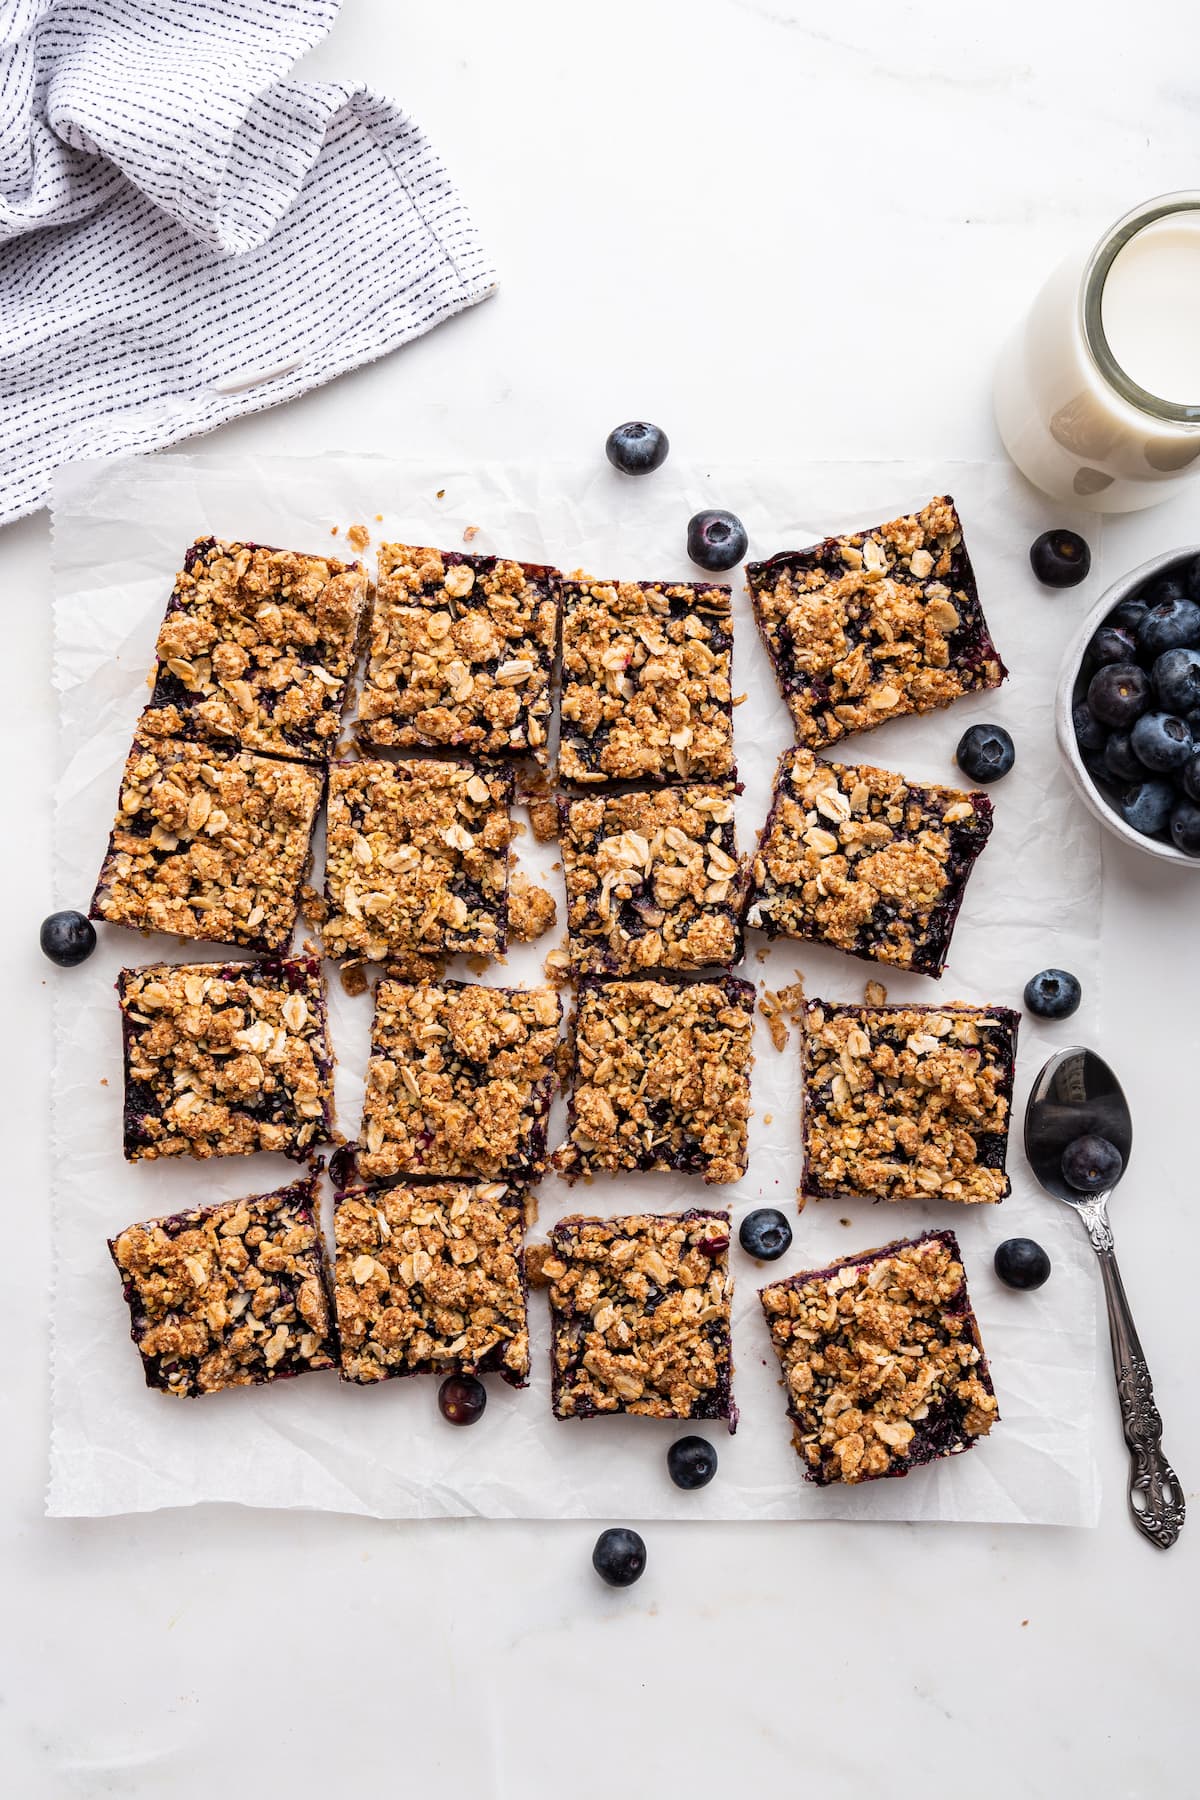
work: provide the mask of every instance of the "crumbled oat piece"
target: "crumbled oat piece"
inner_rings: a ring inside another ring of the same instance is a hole
[[[557,923],[557,905],[554,896],[541,884],[532,881],[519,870],[510,876],[509,915],[509,935],[516,942],[534,942]]]
[[[513,1386],[526,1386],[530,1358],[522,1247],[526,1194],[499,1181],[484,1184],[446,1183],[418,1187],[356,1188],[338,1195],[335,1206],[335,1297],[343,1379],[360,1383],[416,1374],[480,1374],[496,1371]]]
[[[122,971],[117,983],[123,1020],[125,1072],[124,1154],[131,1161],[181,1155],[202,1158],[269,1150],[301,1159],[333,1132],[332,1060],[327,1033],[325,994],[318,960],[294,957],[257,963],[180,965],[162,964]]]
[[[608,1219],[568,1216],[551,1229],[549,1245],[537,1246],[534,1280],[549,1286],[552,1326],[552,1390],[554,1415],[561,1420],[620,1413],[666,1419],[725,1419],[733,1431],[737,1416],[732,1397],[731,1278],[728,1265],[729,1221],[727,1213],[690,1210],[676,1215],[638,1215]]]
[[[366,760],[333,766],[330,777],[325,890],[329,913],[323,932],[327,955],[364,957],[375,962],[408,955],[435,956],[474,952],[496,957],[506,948],[511,777],[481,773],[464,764],[423,760],[400,764]]]
[[[789,1040],[788,1026],[781,1009],[778,997],[773,991],[765,988],[758,1002],[758,1010],[766,1020],[774,1048],[778,1051],[784,1050]]]
[[[353,549],[360,554],[370,545],[371,540],[369,531],[365,524],[354,523],[347,530],[346,537]]]
[[[947,705],[963,694],[997,688],[1008,674],[991,639],[953,500],[939,496],[916,514],[898,518],[873,530],[829,538],[811,548],[747,565],[747,580],[757,620],[801,743],[813,750],[893,717]]]
[[[584,579],[563,582],[563,623],[560,773],[565,782],[591,785],[613,781],[731,780],[734,775],[731,691],[731,588],[714,584],[606,582]]]
[[[372,616],[369,660],[356,729],[361,740],[372,747],[452,747],[483,758],[546,761],[550,708],[550,683],[558,610],[557,570],[503,559],[385,543],[380,550],[379,579]]]
[[[885,1006],[887,1001],[887,989],[878,981],[873,979],[866,982],[864,992],[865,1003],[872,1006]]]
[[[549,950],[544,960],[543,969],[546,979],[558,988],[570,983],[571,977],[569,951],[564,943]]]
[[[1005,1008],[915,1005],[878,1008],[813,1001],[807,1005],[803,1035],[803,1108],[804,1188],[813,1198],[866,1196],[877,1200],[940,1199],[959,1203],[1000,1201],[1010,1190],[1005,1168],[1019,1015]]]
[[[309,863],[312,829],[324,786],[321,771],[304,765],[185,741],[135,738],[123,775],[116,817],[89,914],[113,924],[170,933],[189,939],[243,945],[261,952],[280,951],[289,945],[299,910],[302,882]]]
[[[324,898],[310,884],[306,883],[301,887],[301,909],[304,920],[314,930],[318,929],[325,921],[328,915],[328,911]]]
[[[986,794],[907,782],[902,776],[872,766],[826,763],[801,746],[781,756],[772,806],[752,866],[746,921],[771,935],[824,942],[846,953],[934,976],[942,974],[968,877],[992,830],[992,804]]]
[[[730,965],[741,958],[741,934],[738,919],[743,868],[736,853],[733,792],[709,784],[589,797],[564,803],[561,835],[568,904],[569,945],[574,973],[628,974],[663,969],[687,971]]]
[[[350,997],[358,997],[367,991],[369,984],[365,965],[361,960],[342,964],[339,970],[339,977],[343,991]]]
[[[541,843],[551,843],[557,840],[559,832],[559,812],[557,802],[553,794],[537,796],[531,794],[526,797],[526,803],[535,840]]]
[[[580,982],[573,1046],[574,1070],[568,1112],[568,1140],[553,1154],[552,1165],[570,1181],[580,1174],[624,1169],[665,1170],[702,1174],[706,1182],[722,1184],[737,1180],[746,1171],[754,1001],[753,986],[732,977],[680,986],[656,981],[602,981],[590,976]]]
[[[362,566],[283,550],[211,540],[199,539],[187,553],[158,636],[156,684],[138,730],[144,737],[199,738],[283,757],[327,762],[337,740],[355,658],[368,581]]]
[[[469,525],[464,529],[463,536],[464,543],[471,543],[479,533],[480,527],[476,525]]]
[[[131,1311],[131,1335],[141,1355],[147,1385],[176,1396],[194,1397],[226,1388],[255,1384],[336,1366],[317,1209],[316,1180],[311,1177],[286,1188],[130,1226],[108,1243]]]
[[[456,982],[413,985],[385,979],[379,982],[356,1163],[357,1178],[374,1182],[405,1175],[463,1176],[531,1180],[541,1176],[546,1164],[546,1129],[553,1089],[561,1003],[553,989],[519,990]]]
[[[955,1237],[948,1230],[885,1246],[761,1288],[760,1299],[784,1377],[795,1446],[807,1479],[817,1484],[848,1483],[907,1474],[910,1469],[965,1450],[991,1430],[999,1415]]]

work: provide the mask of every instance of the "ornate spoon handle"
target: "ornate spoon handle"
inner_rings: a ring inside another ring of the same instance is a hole
[[[1131,1515],[1138,1530],[1156,1546],[1166,1549],[1175,1543],[1184,1524],[1185,1506],[1181,1486],[1161,1447],[1162,1421],[1156,1406],[1151,1379],[1122,1282],[1103,1200],[1079,1207],[1100,1263],[1108,1312],[1113,1362],[1124,1435],[1131,1455],[1129,1502]]]

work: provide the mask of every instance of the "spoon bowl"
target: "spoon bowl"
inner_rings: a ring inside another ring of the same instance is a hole
[[[1108,1198],[1111,1188],[1100,1194],[1082,1194],[1067,1183],[1060,1168],[1063,1151],[1075,1139],[1087,1133],[1106,1138],[1121,1155],[1122,1175],[1127,1171],[1132,1147],[1132,1115],[1120,1084],[1109,1065],[1093,1051],[1079,1046],[1062,1050],[1049,1060],[1037,1078],[1027,1105],[1025,1117],[1025,1151],[1032,1169],[1042,1187],[1057,1199],[1079,1208]]]

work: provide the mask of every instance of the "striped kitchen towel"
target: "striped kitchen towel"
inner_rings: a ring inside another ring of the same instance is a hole
[[[400,345],[494,291],[495,279],[460,196],[417,126],[391,103],[353,85],[291,79],[292,63],[331,28],[341,0],[4,0],[0,7],[0,523],[43,505],[56,467],[75,458],[159,448],[246,412],[277,404]]]

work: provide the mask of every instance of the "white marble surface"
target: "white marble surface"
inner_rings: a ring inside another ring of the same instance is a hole
[[[10,1149],[8,1254],[0,1268],[10,1359],[0,1398],[4,1614],[0,1668],[0,1765],[20,1800],[366,1792],[378,1777],[406,1791],[495,1796],[751,1793],[774,1780],[840,1800],[879,1791],[903,1800],[950,1786],[975,1797],[1183,1795],[1191,1790],[1200,1454],[1192,1298],[1180,1279],[1197,1236],[1191,1156],[1200,990],[1195,932],[1200,880],[1106,849],[1104,1044],[1127,1079],[1140,1138],[1115,1220],[1175,1459],[1197,1516],[1166,1557],[1137,1540],[1125,1517],[1123,1453],[1113,1408],[1102,1407],[1103,1518],[1095,1533],[885,1526],[655,1526],[648,1576],[625,1595],[599,1588],[589,1569],[590,1527],[397,1524],[212,1511],[74,1524],[44,1522],[46,1167],[38,1130],[45,1104],[50,971],[33,948],[47,894],[48,531],[43,517],[0,535],[8,686],[9,881],[2,885],[4,995],[16,1035],[2,1055]],[[784,0],[609,0],[604,6],[470,0],[423,8],[349,0],[333,40],[310,62],[322,74],[365,73],[417,111],[473,201],[503,276],[500,296],[396,358],[212,441],[306,452],[330,446],[556,457],[597,453],[608,426],[631,414],[660,418],[681,450],[712,459],[993,454],[987,391],[994,346],[1068,233],[1096,231],[1141,196],[1195,182],[1195,24],[1184,4],[1074,7],[868,4],[818,12]],[[1108,528],[1113,570],[1200,534],[1197,497]]]

